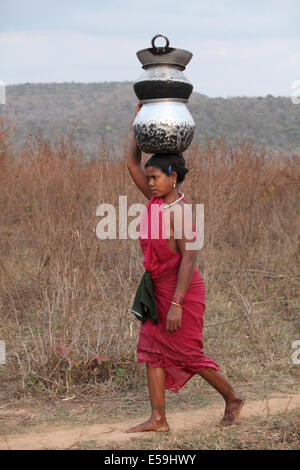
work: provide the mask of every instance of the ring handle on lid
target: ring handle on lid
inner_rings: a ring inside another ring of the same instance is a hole
[[[168,48],[169,46],[169,40],[167,36],[163,34],[156,34],[158,35],[154,36],[151,42],[153,48],[157,50],[157,51]],[[161,37],[165,39],[166,41],[166,43],[164,47],[161,47],[155,46],[155,40],[159,37]]]

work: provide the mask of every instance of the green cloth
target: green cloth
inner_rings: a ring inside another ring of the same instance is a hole
[[[147,271],[145,271],[138,285],[135,297],[131,311],[136,317],[139,321],[145,322],[148,318],[155,324],[157,324],[158,317],[156,301],[153,292],[152,286],[151,273]]]

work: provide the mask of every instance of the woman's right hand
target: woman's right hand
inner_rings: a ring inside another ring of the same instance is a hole
[[[131,128],[132,126],[132,125],[136,117],[140,110],[143,105],[141,102],[139,102],[136,107],[135,114],[133,118],[131,124]]]
[[[139,102],[136,108],[135,117],[137,115],[143,105],[141,102]]]
[[[175,331],[179,328],[181,327],[182,317],[182,307],[178,307],[172,304],[167,315],[166,326],[167,332],[171,333]]]

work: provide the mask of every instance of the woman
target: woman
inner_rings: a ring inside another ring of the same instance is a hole
[[[143,262],[146,272],[150,270],[154,297],[156,301],[158,317],[157,324],[147,318],[141,325],[137,350],[139,362],[146,363],[149,393],[152,410],[151,416],[149,420],[130,429],[126,432],[159,431],[164,432],[169,430],[165,412],[165,388],[176,392],[197,372],[222,395],[225,401],[225,413],[219,425],[228,426],[236,423],[245,400],[240,394],[234,391],[225,378],[220,374],[218,365],[203,353],[202,332],[205,303],[205,290],[202,278],[194,265],[196,251],[187,248],[195,238],[195,233],[191,210],[186,210],[183,194],[178,191],[178,185],[183,181],[188,170],[183,157],[178,155],[155,154],[147,162],[144,170],[141,165],[141,152],[133,137],[127,164],[130,175],[143,194],[148,198],[149,202],[140,222],[140,241],[144,256]],[[153,236],[152,228],[155,224],[159,236]],[[153,213],[163,213],[162,217],[152,217]],[[136,114],[140,109],[142,104],[138,104]],[[168,235],[165,227],[170,227]]]

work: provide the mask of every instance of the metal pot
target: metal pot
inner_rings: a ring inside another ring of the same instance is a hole
[[[146,153],[181,153],[187,149],[193,138],[195,123],[185,104],[187,103],[193,87],[182,72],[193,56],[191,52],[180,49],[170,48],[168,39],[165,35],[159,34],[152,39],[152,48],[141,50],[136,53],[145,70],[144,74],[134,84],[134,89],[137,96],[143,104],[133,123],[133,130],[138,146]],[[155,47],[155,40],[159,37],[163,37],[167,41],[164,47]]]
[[[152,48],[144,49],[137,52],[137,56],[145,71],[139,79],[134,84],[134,90],[137,96],[140,101],[153,99],[166,98],[176,98],[188,100],[193,88],[192,85],[182,72],[192,57],[192,53],[188,51],[180,49],[170,48],[168,39],[165,35],[159,34],[152,39]],[[162,47],[155,46],[155,40],[159,37],[163,37],[166,41],[166,45]]]
[[[192,141],[194,132],[195,124],[193,119],[185,104],[185,100],[180,100],[175,98],[169,99],[152,100],[145,102],[135,119],[133,123],[133,132],[137,143],[143,152],[148,153],[181,153],[185,151]]]
[[[140,78],[134,84],[134,90],[137,96],[140,101],[164,98],[176,98],[186,100],[188,99],[192,92],[193,86],[184,75],[181,68],[177,65],[164,64],[160,65],[150,65],[146,67],[146,70]]]

